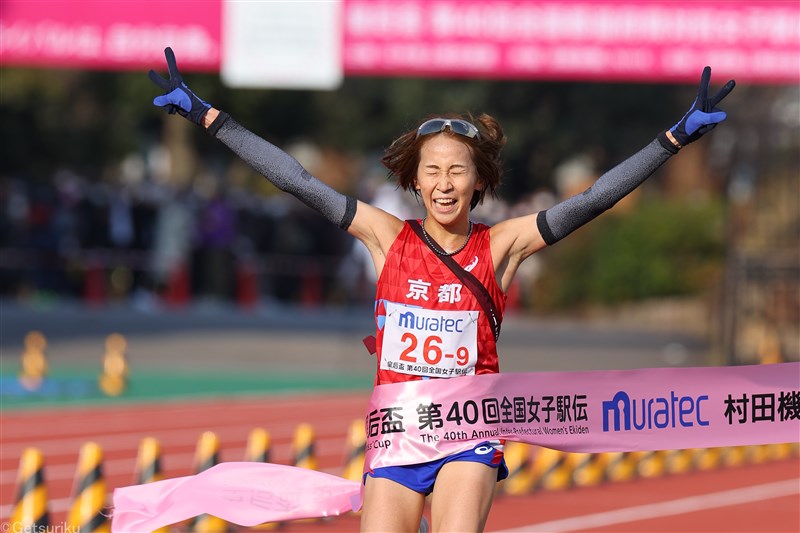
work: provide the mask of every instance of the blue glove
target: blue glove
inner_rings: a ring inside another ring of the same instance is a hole
[[[196,96],[183,81],[176,64],[175,56],[171,48],[167,47],[164,51],[169,71],[169,81],[163,78],[152,69],[149,73],[149,78],[159,87],[167,93],[157,97],[153,100],[153,104],[163,108],[170,114],[177,113],[198,124],[203,126],[203,118],[212,106]]]
[[[708,98],[708,92],[711,73],[711,68],[707,66],[703,70],[697,96],[692,106],[682,119],[669,130],[682,147],[695,141],[704,134],[710,131],[720,122],[726,119],[727,114],[715,107],[718,103],[728,95],[735,86],[735,80],[728,81],[713,97]]]

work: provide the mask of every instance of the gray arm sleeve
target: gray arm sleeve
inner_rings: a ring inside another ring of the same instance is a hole
[[[291,194],[341,228],[347,230],[355,215],[357,202],[355,198],[341,194],[308,173],[297,161],[282,150],[241,126],[226,113],[220,112],[219,116],[208,128],[209,133],[216,137],[253,168],[264,176],[273,184],[281,190]]]
[[[604,174],[587,190],[539,213],[537,217],[537,226],[545,242],[551,245],[612,207],[621,199],[641,184],[673,154],[678,151],[662,133],[648,145],[637,153],[616,166]]]

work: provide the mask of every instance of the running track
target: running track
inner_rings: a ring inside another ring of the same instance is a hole
[[[67,510],[80,446],[91,439],[104,449],[103,467],[108,491],[133,483],[136,452],[141,439],[152,435],[162,443],[162,466],[166,478],[190,474],[198,437],[205,430],[215,431],[221,440],[221,460],[243,460],[248,433],[257,426],[268,430],[272,438],[271,459],[277,463],[291,464],[291,438],[298,423],[308,422],[317,430],[316,450],[321,469],[339,475],[345,460],[345,434],[352,421],[361,418],[368,398],[361,393],[320,396],[295,396],[202,400],[107,407],[89,407],[7,412],[0,414],[2,441],[0,449],[0,519],[5,522],[11,514],[19,458],[24,447],[37,446],[45,456],[45,477],[52,524],[62,524]],[[800,459],[784,461],[619,483],[562,491],[540,492],[521,497],[497,496],[486,531],[538,532],[543,531],[663,532],[800,532]],[[358,530],[358,517],[351,515],[321,522],[287,524],[282,530],[332,532]]]

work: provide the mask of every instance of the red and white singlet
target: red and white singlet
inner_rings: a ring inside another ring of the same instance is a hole
[[[388,252],[383,270],[377,284],[375,314],[377,326],[376,343],[378,362],[376,385],[430,378],[447,378],[465,375],[498,373],[499,369],[495,340],[491,325],[475,296],[416,234],[406,222]],[[501,317],[505,308],[506,296],[496,282],[490,247],[490,227],[475,223],[467,246],[452,257],[464,268],[469,271],[487,288]]]

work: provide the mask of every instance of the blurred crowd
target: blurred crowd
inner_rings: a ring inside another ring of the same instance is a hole
[[[145,308],[162,305],[253,303],[273,300],[291,304],[361,304],[373,301],[375,274],[364,246],[289,195],[283,193],[263,194],[226,184],[221,180],[197,180],[184,188],[151,179],[96,181],[62,168],[49,180],[4,179],[0,184],[0,296],[30,301],[75,299],[94,304],[125,302]],[[405,219],[422,215],[424,209],[410,193],[400,190],[373,166],[373,170],[357,179],[357,197]],[[510,204],[500,199],[488,199],[474,210],[472,219],[492,224],[509,216],[531,213],[551,205],[555,197],[545,191]],[[537,265],[531,260],[519,277],[531,276]]]
[[[2,187],[0,246],[4,252],[0,264],[0,287],[5,297],[64,297],[98,299],[132,299],[143,305],[176,289],[184,293],[172,298],[229,302],[237,297],[237,277],[242,263],[259,263],[258,258],[282,257],[289,260],[261,270],[275,297],[291,301],[300,269],[296,263],[313,259],[328,268],[347,246],[347,237],[308,209],[284,195],[258,197],[241,190],[220,186],[211,192],[192,187],[179,188],[150,181],[116,185],[92,182],[63,169],[47,182],[6,181]]]

